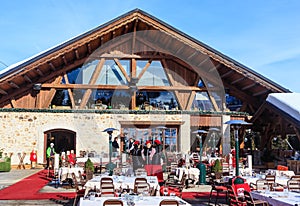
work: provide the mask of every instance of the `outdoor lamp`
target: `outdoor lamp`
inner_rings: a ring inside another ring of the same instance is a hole
[[[207,134],[208,132],[204,130],[195,130],[197,131],[193,131],[192,133],[196,133],[198,138],[199,138],[200,153],[199,160],[199,165],[198,163],[197,167],[200,171],[199,180],[199,182],[197,183],[201,184],[205,184],[206,182],[206,167],[202,162],[202,136],[203,134]]]
[[[227,124],[228,124],[232,126],[234,130],[235,146],[235,150],[236,166],[236,176],[239,176],[239,139],[238,132],[239,130],[242,126],[251,125],[251,123],[246,122],[242,120],[231,120],[224,123]]]
[[[113,162],[112,164],[111,158],[112,154],[112,135],[113,131],[118,130],[114,128],[108,128],[102,131],[103,132],[107,132],[109,135],[109,162],[106,166],[106,167],[109,171],[109,174],[112,175],[113,169],[117,167],[116,166]]]

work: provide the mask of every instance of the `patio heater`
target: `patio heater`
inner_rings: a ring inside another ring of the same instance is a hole
[[[114,128],[107,128],[101,132],[107,132],[108,135],[109,133],[109,162],[106,166],[107,170],[108,168],[109,174],[110,175],[112,175],[114,167],[115,169],[116,167],[117,166],[113,163],[112,163],[111,159],[112,153],[112,135],[113,131],[118,130]]]
[[[206,184],[206,167],[202,162],[202,136],[203,134],[207,134],[208,132],[204,130],[197,130],[192,132],[193,133],[197,134],[197,136],[199,139],[200,154],[199,155],[199,165],[198,163],[197,167],[199,170],[200,171],[198,184]]]
[[[244,126],[251,125],[251,123],[246,122],[242,120],[231,120],[224,123],[232,126],[234,130],[235,146],[235,150],[236,166],[236,171],[235,175],[238,176],[239,176],[239,136],[238,132],[240,128]]]

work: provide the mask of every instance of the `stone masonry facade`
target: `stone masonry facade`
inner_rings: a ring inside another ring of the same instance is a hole
[[[108,152],[108,134],[102,131],[110,126],[120,130],[115,132],[114,136],[120,134],[121,125],[120,122],[129,122],[133,121],[137,122],[141,121],[169,123],[176,122],[181,122],[179,134],[179,149],[183,152],[188,152],[190,145],[190,116],[187,114],[119,114],[88,113],[80,112],[76,113],[68,112],[45,112],[23,111],[19,112],[1,111],[0,116],[1,129],[0,130],[0,149],[4,147],[4,153],[13,153],[12,158],[12,165],[17,165],[19,162],[18,153],[26,153],[24,160],[24,164],[30,164],[29,155],[33,149],[37,149],[38,163],[44,163],[44,157],[45,153],[44,148],[45,140],[44,136],[45,132],[55,129],[65,129],[75,132],[76,136],[76,151],[85,150],[91,151],[93,150],[99,153],[103,152]]]

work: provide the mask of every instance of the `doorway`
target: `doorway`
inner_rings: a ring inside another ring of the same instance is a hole
[[[69,151],[74,150],[75,155],[76,153],[76,133],[70,130],[60,129],[53,129],[55,130],[50,130],[45,132],[44,135],[44,154],[46,154],[46,151],[47,149],[50,145],[50,143],[54,143],[55,152],[59,154],[64,151]],[[46,155],[44,155],[44,163],[46,160]]]

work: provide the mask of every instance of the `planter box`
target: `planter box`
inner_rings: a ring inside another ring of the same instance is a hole
[[[11,159],[9,157],[5,157],[5,158],[0,159],[0,172],[9,172],[11,169]]]

